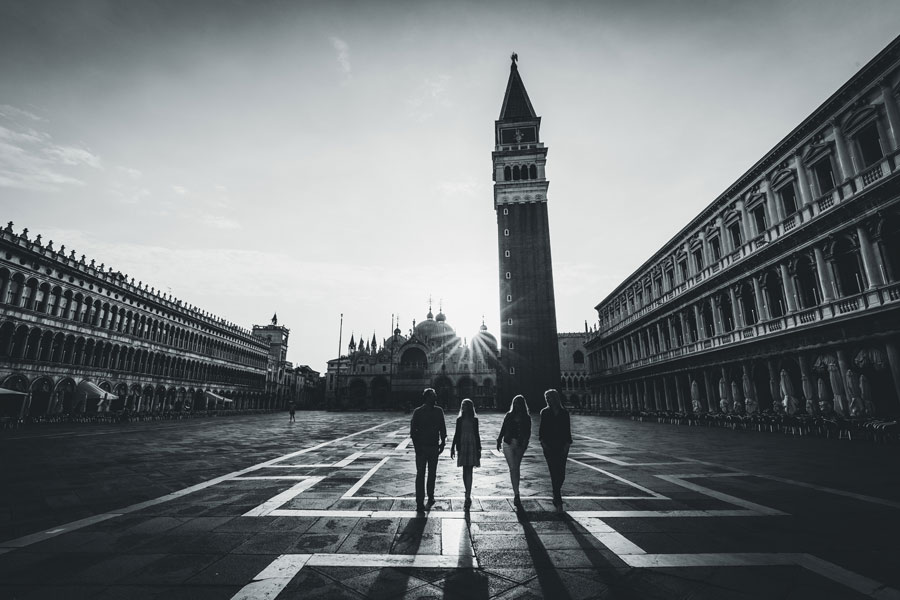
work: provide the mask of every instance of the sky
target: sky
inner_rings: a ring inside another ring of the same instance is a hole
[[[381,339],[389,336],[393,313],[404,333],[428,312],[429,297],[461,337],[472,337],[483,319],[490,330],[499,332],[497,234],[491,181],[494,120],[498,118],[513,52],[542,128],[547,154],[548,204],[559,331],[581,331],[596,320],[595,306],[900,32],[900,4],[894,0],[745,2],[686,0],[567,2],[360,2],[0,0],[0,219],[44,237],[242,326],[268,323],[274,312],[291,331],[288,359],[320,370],[337,354],[342,313],[344,349],[351,336]]]

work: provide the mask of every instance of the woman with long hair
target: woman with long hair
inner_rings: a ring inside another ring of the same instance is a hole
[[[473,474],[473,468],[480,465],[481,444],[477,417],[472,399],[464,399],[461,403],[451,447],[451,459],[458,454],[457,465],[463,469],[463,480],[465,488],[465,509],[468,510],[471,506],[471,493]]]
[[[526,449],[530,440],[531,430],[531,416],[524,396],[518,395],[513,398],[508,413],[505,415],[497,441],[497,450],[502,450],[506,459],[510,474],[510,478],[514,494],[514,503],[518,509],[521,505],[520,492],[519,488],[520,480],[520,465]]]

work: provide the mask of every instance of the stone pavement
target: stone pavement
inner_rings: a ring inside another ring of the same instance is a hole
[[[502,415],[482,414],[483,466],[475,471],[473,508],[464,512],[461,473],[445,450],[438,467],[437,501],[426,515],[415,514],[412,484],[415,470],[407,433],[409,415],[398,413],[299,413],[296,425],[280,414],[177,423],[39,428],[0,435],[0,598],[467,598],[900,598],[897,541],[900,537],[900,473],[897,446],[647,423],[573,415],[574,440],[564,490],[565,510],[557,513],[551,502],[547,471],[536,439],[523,459],[523,512],[512,507],[505,461],[493,448]],[[455,418],[447,416],[450,437]]]

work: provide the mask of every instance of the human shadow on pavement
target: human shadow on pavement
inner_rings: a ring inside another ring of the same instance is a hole
[[[602,553],[594,545],[596,538],[585,530],[580,524],[567,514],[563,514],[563,519],[579,546],[583,550],[595,573],[602,577],[602,584],[608,587],[616,599],[636,599],[640,598],[630,587],[627,574],[623,575],[616,571],[616,567],[624,567],[626,563],[617,557],[611,561],[606,559]]]
[[[527,513],[522,509],[516,512],[518,521],[522,527],[530,556],[544,597],[556,600],[572,600],[570,595],[551,560],[548,552],[541,541],[539,536],[529,521]]]

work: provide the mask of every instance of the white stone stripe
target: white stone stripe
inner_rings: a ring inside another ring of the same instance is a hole
[[[342,497],[344,499],[352,498],[355,493],[362,487],[369,478],[373,476],[376,471],[389,460],[390,456],[386,456],[375,465],[346,492]]]
[[[253,581],[233,596],[231,600],[271,600],[277,597],[304,566],[333,567],[346,567],[344,566],[383,568],[395,567],[424,568],[478,568],[478,562],[474,556],[464,555],[405,555],[375,554],[303,554],[293,555],[289,554],[280,556],[256,576]]]
[[[568,460],[591,469],[602,473],[609,477],[617,480],[649,494],[653,497],[663,499],[669,499],[664,496],[645,487],[635,483],[622,477],[600,468],[577,460],[570,457]]]
[[[410,443],[411,443],[411,437],[407,437],[399,443],[394,450],[397,451],[401,451],[407,449]]]
[[[269,513],[268,516],[280,516],[326,518],[439,518],[455,518],[462,519],[466,518],[466,513],[459,511],[431,511],[423,514],[412,510],[405,511],[399,510],[395,511],[373,510],[339,510],[317,509],[276,509]]]
[[[900,599],[900,591],[886,586],[876,581],[809,554],[791,553],[713,553],[711,554],[659,554],[627,555],[621,556],[622,560],[631,567],[644,568],[766,566],[793,565],[802,567],[864,595],[881,600],[893,600]]]
[[[474,552],[467,524],[464,518],[442,518],[441,523],[441,531],[442,555],[458,555],[473,556]]]
[[[333,467],[338,468],[343,468],[349,465],[353,462],[359,457],[363,456],[363,452],[357,452],[333,464]]]
[[[92,516],[76,521],[45,531],[35,533],[0,543],[0,548],[6,548],[10,550],[27,546],[54,537],[63,533],[69,532],[107,520],[122,515],[121,511],[114,513],[106,513]]]
[[[588,456],[620,466],[652,466],[675,465],[683,465],[685,461],[665,462],[649,462],[637,463],[625,462],[615,458],[605,455],[598,454],[591,452],[581,452],[577,454]]]
[[[313,555],[305,554],[291,554],[280,556],[257,575],[251,583],[243,587],[237,594],[233,596],[231,600],[272,600],[282,591],[310,559]]]
[[[610,550],[620,557],[627,555],[645,554],[645,551],[609,526],[600,519],[593,517],[572,517]]]
[[[580,516],[604,518],[672,518],[717,517],[756,517],[764,515],[755,511],[743,510],[667,510],[656,511],[634,510],[601,510],[597,511],[565,511],[572,517]]]
[[[279,508],[303,492],[322,480],[325,477],[310,477],[285,491],[280,493],[253,509],[244,514],[245,517],[259,517],[268,515],[273,511]]]
[[[696,484],[682,480],[683,475],[654,475],[663,480],[728,503],[737,506],[765,515],[773,516],[780,515],[787,515],[787,513],[755,503]]]
[[[240,481],[263,480],[305,480],[309,478],[309,476],[303,475],[276,475],[274,476],[256,476],[236,477],[231,479],[230,481]]]
[[[36,543],[57,535],[79,529],[115,517],[130,513],[199,491],[222,482],[257,470],[280,461],[310,452],[330,444],[372,431],[400,419],[393,419],[360,431],[320,443],[309,448],[304,449],[222,476],[213,479],[154,499],[139,503],[108,513],[97,515],[62,525],[52,530],[52,534],[45,532],[36,533],[0,543],[0,547],[17,548]]]
[[[647,496],[570,496],[564,495],[563,500],[645,500],[649,501],[662,500],[669,500],[669,498],[658,496],[649,497]],[[401,501],[404,500],[415,500],[414,496],[354,496],[351,499],[356,500],[376,501],[383,500]],[[485,496],[473,495],[472,498],[479,500],[512,500],[513,496],[509,495]],[[464,500],[464,496],[436,496],[435,500],[441,501]],[[552,500],[553,496],[528,496],[522,498],[523,501],[528,500]]]
[[[606,444],[614,447],[621,446],[621,444],[589,436],[581,434],[575,434],[575,436],[581,438]]]
[[[900,508],[900,502],[848,491],[795,480],[772,475],[767,475],[749,472],[735,472],[733,473],[711,474],[700,475],[704,477],[719,476],[746,476],[755,477],[808,488],[827,493],[847,497],[866,502],[888,506],[894,508]],[[729,470],[734,471],[732,467],[725,466],[717,463],[684,457],[675,457],[686,461]]]

